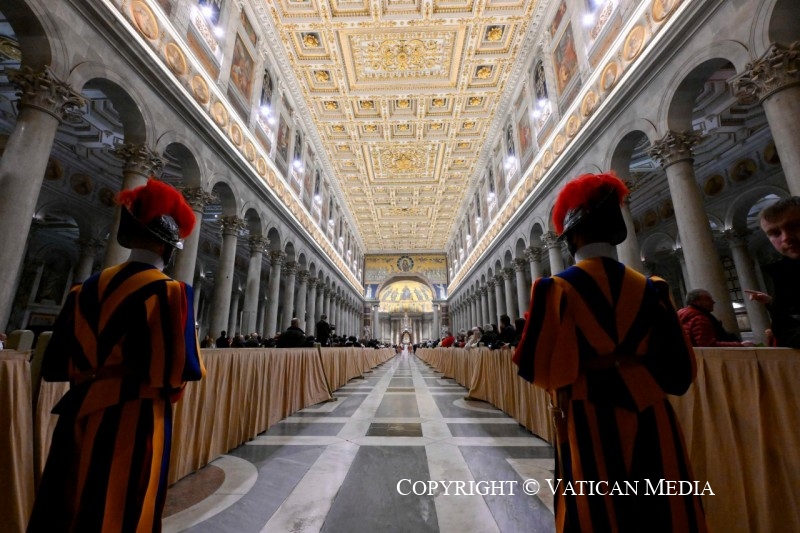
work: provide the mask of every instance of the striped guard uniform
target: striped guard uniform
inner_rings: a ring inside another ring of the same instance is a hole
[[[186,382],[201,379],[206,372],[199,355],[193,312],[193,294],[190,286],[173,280],[151,265],[137,262],[128,262],[104,270],[72,289],[57,321],[43,361],[42,375],[46,381],[71,381],[71,388],[53,410],[59,416],[47,462],[28,528],[28,532],[148,532],[161,530],[161,516],[165,500],[172,430],[172,400],[176,402]]]
[[[645,479],[656,485],[661,479],[693,481],[683,436],[666,394],[683,395],[695,377],[695,357],[680,325],[665,282],[657,277],[648,278],[607,256],[583,260],[556,276],[537,279],[531,290],[531,300],[523,337],[513,356],[521,377],[549,391],[565,414],[558,441],[560,459],[556,460],[556,479],[563,479],[555,495],[556,530],[585,533],[613,531],[629,532],[650,531],[693,532],[706,530],[704,515],[699,495],[671,496],[646,495]],[[602,492],[609,492],[617,481],[628,495],[592,495],[584,483],[582,492],[576,481],[603,481]],[[624,482],[638,482],[638,489],[628,489]],[[574,494],[566,490],[570,481]]]

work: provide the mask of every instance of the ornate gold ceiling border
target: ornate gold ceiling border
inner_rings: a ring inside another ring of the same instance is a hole
[[[600,63],[603,67],[596,69],[588,83],[571,105],[529,166],[515,188],[490,224],[486,231],[476,243],[448,286],[448,294],[453,294],[482,256],[492,245],[529,196],[545,178],[552,178],[549,172],[566,152],[570,144],[585,131],[595,113],[619,84],[620,79],[642,63],[639,59],[646,55],[655,39],[674,19],[679,7],[688,5],[689,0],[651,0],[640,7],[639,12],[632,16],[618,38]]]
[[[264,184],[266,190],[282,203],[284,208],[319,246],[356,291],[363,290],[358,279],[335,250],[334,246],[313,220],[305,206],[294,194],[289,184],[280,176],[274,163],[265,152],[245,123],[240,120],[235,110],[191,54],[184,52],[189,48],[156,5],[155,9],[149,0],[135,0],[129,4],[124,0],[118,4],[104,0],[114,15],[148,54],[158,62],[164,72],[171,74],[171,80],[199,110],[203,112],[211,129],[215,129],[221,136],[220,140],[228,145]]]

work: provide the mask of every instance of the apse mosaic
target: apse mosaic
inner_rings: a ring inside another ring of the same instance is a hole
[[[410,280],[404,280],[392,283],[383,288],[379,295],[380,307],[380,311],[389,313],[410,312],[433,312],[432,302],[434,295],[430,288],[422,283]]]

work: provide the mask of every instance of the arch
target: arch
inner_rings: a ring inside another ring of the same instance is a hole
[[[638,120],[638,125],[643,127],[632,129],[626,129],[624,134],[620,135],[618,139],[611,146],[611,152],[608,157],[608,168],[623,180],[630,179],[631,175],[630,169],[636,155],[643,152],[643,141],[646,140],[648,146],[658,139],[658,135],[656,129],[649,121],[643,120]]]
[[[526,258],[526,243],[521,237],[517,239],[515,246],[515,258]]]
[[[748,217],[754,206],[766,197],[772,195],[782,198],[790,196],[787,190],[771,185],[763,185],[746,190],[731,201],[725,214],[724,223],[724,228],[729,229],[744,230],[748,228]]]
[[[644,261],[645,260],[665,251],[673,251],[677,248],[677,244],[674,238],[670,235],[664,232],[655,232],[644,239],[641,244],[641,255]]]
[[[260,215],[256,209],[250,208],[245,211],[243,218],[244,218],[246,226],[250,236],[258,236],[263,235],[263,227]]]
[[[717,55],[729,51],[724,47],[712,45],[702,50],[698,55],[692,56],[686,64],[676,72],[665,92],[666,95],[658,122],[664,126],[663,131],[681,132],[691,130],[695,101],[707,80],[717,71],[729,65],[735,67],[734,58]]]
[[[764,32],[767,41],[764,44],[764,51],[766,51],[772,43],[779,43],[783,45],[788,45],[800,39],[800,30],[797,23],[800,18],[800,4],[795,0],[777,0],[769,16],[768,30]]]
[[[180,185],[189,189],[202,188],[203,184],[203,177],[197,159],[191,149],[183,143],[175,142],[168,144],[161,152],[167,162],[165,167],[161,179],[173,185]],[[170,178],[175,173],[180,179],[180,184],[174,184]]]
[[[223,182],[218,182],[212,189],[214,200],[207,205],[204,214],[204,220],[217,221],[220,216],[234,216],[238,215],[234,193],[227,183]]]
[[[34,4],[30,4],[22,0],[5,0],[1,11],[9,22],[19,43],[22,56],[21,65],[36,69],[48,66],[52,67],[57,75],[62,75],[67,73],[58,71],[68,65],[66,47],[54,45],[65,42],[58,27],[53,23],[50,17],[52,7],[48,5],[40,7]]]
[[[269,251],[282,251],[281,241],[281,237],[278,229],[274,227],[270,227],[267,232],[267,237],[269,240]]]
[[[288,239],[283,248],[283,250],[286,255],[285,262],[292,262],[296,260],[296,256],[294,244],[290,241]]]
[[[150,112],[150,108],[147,104],[148,98],[138,93],[136,87],[127,80],[103,64],[88,61],[79,64],[70,71],[68,82],[75,90],[80,92],[89,99],[94,100],[91,95],[98,91],[111,101],[122,125],[122,131],[124,142],[133,144],[154,145],[157,137],[153,118]]]
[[[504,254],[503,259],[503,264],[504,268],[513,268],[513,257],[510,249],[507,249]]]

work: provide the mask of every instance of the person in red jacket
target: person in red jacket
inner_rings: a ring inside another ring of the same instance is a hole
[[[686,294],[687,306],[678,311],[678,317],[693,347],[734,347],[753,346],[754,342],[746,341],[742,342],[733,334],[726,331],[719,320],[712,313],[715,301],[710,293],[703,289],[695,289]]]
[[[455,338],[452,333],[451,331],[447,331],[445,336],[442,340],[440,344],[440,347],[451,347],[453,346],[455,342]]]

